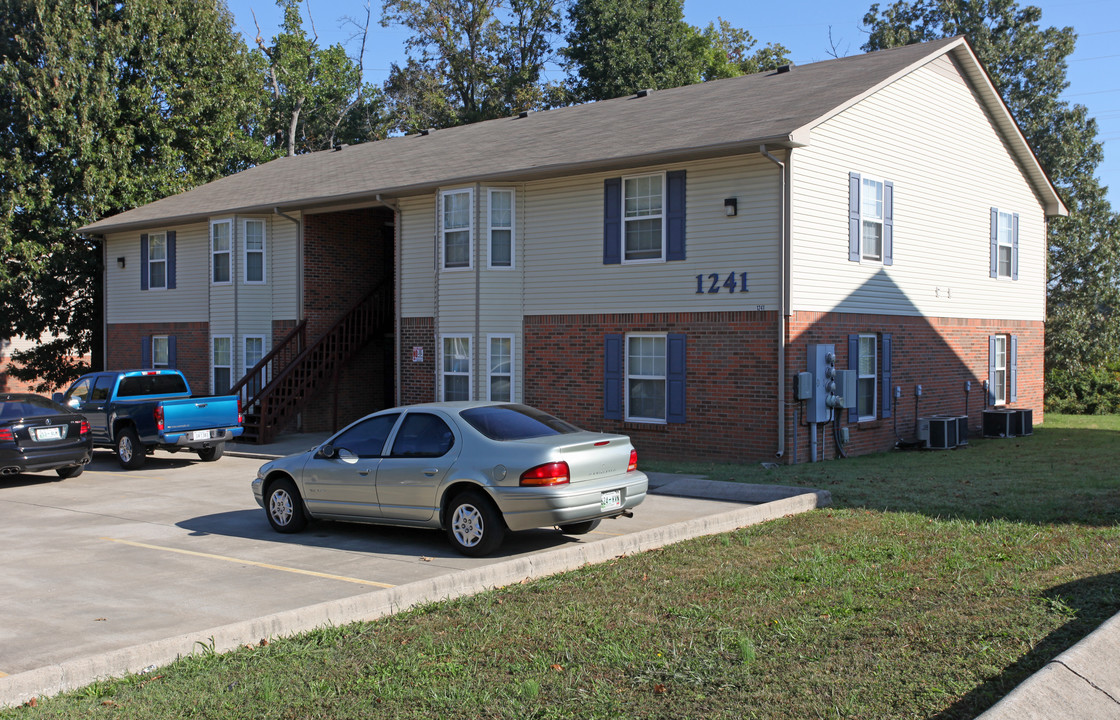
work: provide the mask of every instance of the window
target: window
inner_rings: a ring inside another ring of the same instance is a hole
[[[873,261],[888,265],[893,265],[893,183],[869,178],[853,172],[849,177],[849,260],[853,262]]]
[[[170,365],[169,340],[168,336],[153,336],[151,340],[152,344],[151,348],[152,368],[168,368]]]
[[[534,438],[581,432],[579,428],[537,409],[522,405],[511,404],[499,406],[485,406],[462,411],[461,417],[482,434],[493,440],[508,441]]]
[[[112,386],[116,380],[116,375],[101,375],[96,377],[93,389],[89,399],[95,402],[108,400]]]
[[[471,267],[472,232],[471,211],[473,191],[469,189],[445,192],[441,196],[441,222],[443,241],[443,268],[450,269]]]
[[[265,279],[265,224],[263,220],[253,219],[244,221],[244,249],[245,283],[263,283]]]
[[[1017,401],[1017,335],[989,335],[988,402],[992,405],[1006,405]]]
[[[214,395],[222,395],[227,394],[232,385],[232,369],[233,365],[232,350],[232,338],[228,336],[214,336],[212,340],[213,390]]]
[[[891,417],[892,381],[892,335],[885,333],[864,333],[848,335],[848,369],[856,371],[857,378],[856,395],[856,406],[848,410],[848,421],[853,423]]]
[[[148,289],[165,289],[167,285],[167,252],[166,235],[162,233],[148,234],[147,251],[147,263]]]
[[[490,336],[488,351],[488,370],[489,386],[488,399],[492,401],[501,401],[508,402],[512,401],[513,385],[513,366],[512,349],[513,339],[509,336]]]
[[[682,334],[658,334],[606,335],[604,353],[604,415],[606,419],[664,423],[686,423],[686,336]]]
[[[264,358],[265,336],[246,336],[242,339],[244,344],[242,376],[247,376],[252,369]],[[262,383],[267,382],[267,378],[257,375],[247,382],[246,389],[247,397],[254,397],[262,388]]]
[[[991,212],[991,258],[990,277],[1018,280],[1018,239],[1019,215],[992,207]]]
[[[513,267],[514,229],[514,191],[510,189],[490,189],[489,194],[489,209],[488,213],[489,225],[489,267]]]
[[[626,416],[628,420],[651,421],[664,422],[666,418],[666,336],[633,335],[627,337],[626,366]]]
[[[371,458],[381,456],[384,450],[385,442],[401,413],[391,413],[362,420],[343,431],[332,439],[330,444],[336,449],[345,449],[363,458]]]
[[[394,457],[442,457],[454,446],[454,434],[445,422],[439,417],[426,413],[411,412],[403,420],[395,438],[391,454]]]
[[[442,362],[443,376],[443,401],[467,400],[471,399],[470,376],[471,371],[470,340],[469,336],[444,336],[443,341],[443,358]]]
[[[663,255],[664,241],[663,209],[664,203],[663,192],[664,180],[663,175],[649,175],[623,179],[623,198],[624,206],[623,215],[624,261],[652,260],[661,259]]]
[[[217,285],[231,282],[231,220],[215,222],[211,224],[212,260],[212,282]]]

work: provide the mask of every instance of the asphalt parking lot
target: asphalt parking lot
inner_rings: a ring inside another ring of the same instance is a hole
[[[95,661],[80,673],[73,670],[76,661],[132,650],[176,636],[205,643],[214,630],[257,618],[292,615],[302,608],[352,606],[355,612],[308,617],[345,618],[362,614],[360,605],[381,594],[429,580],[445,597],[480,588],[456,589],[457,582],[503,584],[479,574],[489,566],[509,568],[511,559],[522,559],[527,577],[558,551],[726,514],[744,507],[744,503],[651,495],[631,519],[605,520],[594,533],[575,539],[547,529],[512,534],[496,555],[475,560],[452,551],[441,532],[318,522],[299,535],[275,534],[251,496],[250,482],[262,460],[228,455],[214,463],[202,463],[192,454],[156,453],[140,471],[122,471],[109,451],[98,450],[90,467],[79,477],[60,481],[52,472],[0,479],[0,538],[1,601],[6,621],[0,629],[0,683],[34,675],[37,669],[63,666],[61,687],[74,686],[83,671],[91,675],[86,682],[105,673]],[[262,627],[283,630],[293,625],[273,623]],[[507,572],[522,572],[520,564]]]

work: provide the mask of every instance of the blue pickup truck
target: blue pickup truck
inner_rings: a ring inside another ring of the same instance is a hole
[[[64,394],[56,394],[56,399],[82,413],[90,423],[94,446],[114,448],[121,467],[135,470],[143,465],[147,455],[157,449],[175,452],[185,449],[195,451],[202,461],[213,461],[222,456],[225,442],[241,435],[243,431],[239,397],[235,395],[214,397],[192,397],[185,377],[178,370],[158,369],[91,373],[76,380]]]

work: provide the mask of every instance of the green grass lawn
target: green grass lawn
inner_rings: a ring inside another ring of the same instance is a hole
[[[0,711],[4,718],[972,718],[1120,609],[1120,417],[1048,416],[1031,438],[977,441],[956,451],[897,453],[768,470],[756,465],[643,463],[646,469],[707,474],[711,479],[817,487],[831,491],[835,506],[451,602],[434,604],[376,622],[326,629],[227,654],[201,653],[147,675],[106,682],[28,707]]]

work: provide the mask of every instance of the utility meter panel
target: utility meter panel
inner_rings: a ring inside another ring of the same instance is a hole
[[[807,404],[806,421],[813,423],[826,422],[832,419],[832,410],[829,404],[829,399],[836,396],[836,389],[835,344],[816,344],[807,346],[807,365],[813,379],[812,395]]]

